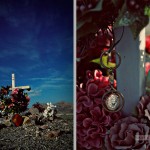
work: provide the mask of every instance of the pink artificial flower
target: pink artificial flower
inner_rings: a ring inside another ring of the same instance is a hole
[[[26,96],[26,100],[29,102],[30,101],[30,97],[28,96]]]
[[[95,70],[93,74],[91,71],[87,71],[86,74],[86,81],[84,86],[77,86],[77,145],[78,149],[80,149],[85,150],[83,149],[99,150],[103,147],[104,139],[104,138],[107,133],[108,128],[114,124],[120,118],[121,114],[120,112],[112,113],[108,112],[103,108],[102,103],[102,98],[103,94],[108,90],[106,89],[110,89],[110,85],[109,78],[103,76],[101,71],[99,70]]]
[[[150,62],[146,62],[148,63],[145,63],[145,72],[147,76],[150,69]]]
[[[8,108],[11,108],[15,105],[12,103],[8,105]]]
[[[16,89],[12,91],[12,94],[18,94],[19,89]]]
[[[140,118],[144,117],[144,116],[150,120],[150,96],[146,95],[145,95],[141,97],[139,102],[137,106],[138,115]]]
[[[12,103],[16,102],[16,100],[12,97],[11,99]]]
[[[149,136],[150,132],[149,127],[145,124],[141,123],[137,118],[130,116],[129,117],[123,118],[119,120],[110,128],[110,132],[105,136],[105,146],[107,150],[125,150],[129,149],[140,150],[149,150],[150,146],[149,147],[150,143]]]

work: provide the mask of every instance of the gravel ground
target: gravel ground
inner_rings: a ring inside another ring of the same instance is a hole
[[[52,122],[48,122],[44,125],[43,126],[39,125],[35,125],[31,124],[26,126],[12,127],[14,126],[3,128],[0,131],[0,150],[50,150],[54,149],[59,150],[73,150],[73,119],[72,115],[70,116],[63,116],[62,119],[56,119]]]

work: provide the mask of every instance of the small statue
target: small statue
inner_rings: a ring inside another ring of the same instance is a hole
[[[47,107],[44,111],[43,115],[46,119],[47,118],[51,120],[54,120],[54,118],[57,112],[56,107],[56,105],[54,105],[50,102],[51,103],[47,103]]]

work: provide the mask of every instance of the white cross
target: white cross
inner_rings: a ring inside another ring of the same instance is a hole
[[[12,91],[16,89],[17,87],[17,89],[30,90],[32,88],[29,86],[21,86],[15,87],[15,74],[12,74],[12,87],[8,89],[11,90],[12,90]]]

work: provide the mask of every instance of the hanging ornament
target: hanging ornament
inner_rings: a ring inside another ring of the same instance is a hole
[[[121,58],[119,54],[114,50],[110,50],[112,51],[104,51],[101,55],[100,59],[100,63],[104,68],[108,69],[109,75],[110,86],[110,90],[103,95],[102,100],[102,104],[105,109],[110,112],[116,112],[122,109],[124,105],[124,98],[122,94],[114,88],[114,70],[118,68],[120,66],[121,62]],[[116,56],[117,57],[118,57],[116,65],[107,65],[110,64],[110,61],[112,54]]]
[[[116,90],[112,89],[111,90],[104,94],[102,98],[102,102],[103,102],[102,104],[105,109],[110,112],[116,112],[122,109],[124,105],[124,98],[122,94]]]
[[[111,90],[109,90],[103,95],[102,100],[102,104],[105,109],[110,112],[115,112],[119,111],[123,108],[124,104],[124,98],[122,94],[123,93],[121,93],[114,88],[114,70],[118,68],[120,66],[121,62],[121,57],[119,53],[115,51],[114,47],[119,43],[123,36],[124,31],[124,27],[123,26],[123,31],[121,36],[119,40],[115,43],[113,42],[109,50],[102,52],[101,56],[100,57],[100,63],[103,68],[107,69],[109,73],[110,89]],[[111,63],[111,57],[114,56],[116,57],[116,64],[114,65],[110,65]]]

